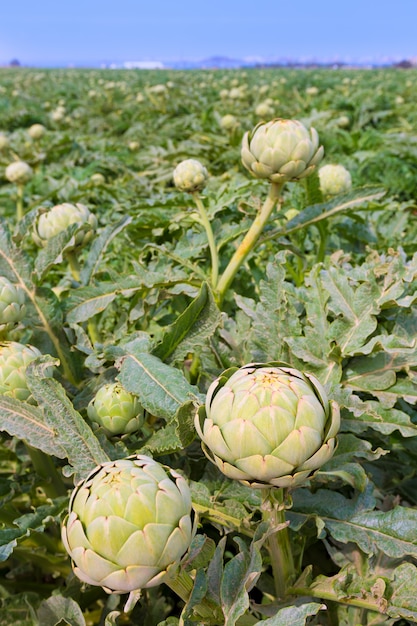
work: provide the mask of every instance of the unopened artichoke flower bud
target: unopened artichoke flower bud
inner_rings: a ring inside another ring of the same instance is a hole
[[[34,226],[33,239],[39,246],[44,247],[50,239],[73,224],[77,224],[80,228],[75,235],[75,247],[82,247],[91,240],[97,227],[97,219],[94,214],[90,212],[86,206],[80,203],[74,204],[65,203],[55,206],[39,216],[37,221]]]
[[[206,168],[202,163],[195,159],[188,159],[179,163],[174,170],[173,175],[174,184],[179,190],[191,193],[202,190],[205,186],[208,178],[208,172]]]
[[[262,103],[258,104],[255,110],[256,115],[261,118],[269,118],[274,115],[274,111],[269,104],[270,103],[264,102],[260,102]]]
[[[124,389],[119,382],[103,385],[97,392],[95,396],[90,402],[87,408],[87,413],[90,420],[100,425],[111,434],[120,435],[134,432],[139,430],[143,424],[144,420],[144,410],[137,397]]]
[[[322,465],[332,457],[336,446],[336,437],[340,424],[340,412],[336,403],[329,400],[323,387],[313,375],[301,372],[284,364],[271,362],[266,364],[255,363],[225,371],[209,388],[205,405],[198,410],[195,421],[196,429],[203,443],[202,447],[208,458],[227,476],[255,488],[276,487],[293,488],[311,478]]]
[[[45,134],[46,133],[46,129],[42,124],[36,123],[38,124],[34,124],[28,129],[28,133],[32,139],[37,140],[41,139]]]
[[[25,302],[26,298],[23,288],[10,282],[7,278],[0,276],[0,334],[11,329],[16,324],[24,318],[26,310]]]
[[[350,172],[342,165],[338,164],[329,164],[320,168],[318,173],[319,177],[321,190],[324,195],[336,195],[342,193],[346,193],[350,191],[352,187],[352,181]]]
[[[225,114],[220,120],[220,124],[221,128],[227,131],[230,131],[236,129],[239,124],[239,123],[235,116],[231,114]]]
[[[23,185],[31,179],[33,175],[33,171],[31,167],[26,162],[22,161],[15,161],[7,166],[5,172],[6,177],[10,182],[15,183],[19,185]]]
[[[251,131],[245,133],[242,143],[241,156],[243,165],[255,177],[268,180],[275,183],[283,183],[287,181],[296,181],[309,175],[316,167],[323,157],[324,151],[323,147],[319,145],[319,140],[317,132],[313,127],[308,131],[301,122],[294,120],[287,120],[278,118],[268,122],[261,122]]]
[[[34,404],[35,401],[27,385],[26,378],[26,368],[34,359],[42,355],[36,347],[11,341],[0,343],[0,394],[4,395]],[[52,368],[47,368],[46,373],[47,376],[52,376]]]
[[[192,511],[190,490],[186,481],[179,473],[142,454],[124,459],[102,463],[76,486],[70,498],[69,512],[62,525],[62,541],[72,560],[74,574],[84,582],[102,587],[109,593],[121,594],[158,585],[173,573],[190,545],[194,532],[191,516]]]
[[[96,186],[99,186],[105,183],[105,179],[104,175],[98,172],[93,174],[92,174],[90,178],[91,183]]]

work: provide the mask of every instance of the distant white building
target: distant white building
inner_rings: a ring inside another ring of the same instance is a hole
[[[159,61],[128,61],[123,63],[123,67],[126,69],[144,69],[148,70],[159,69],[164,69],[163,63]]]

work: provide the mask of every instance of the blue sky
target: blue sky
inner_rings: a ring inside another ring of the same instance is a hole
[[[381,60],[385,58],[417,58],[417,0],[349,0],[342,2],[335,0],[72,0],[1,0],[0,23],[0,64],[17,57],[23,64],[114,61],[200,59],[216,55],[238,58],[255,57],[310,59]]]

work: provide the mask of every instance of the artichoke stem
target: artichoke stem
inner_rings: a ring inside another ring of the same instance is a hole
[[[209,246],[211,257],[212,270],[211,275],[211,280],[214,290],[217,286],[219,269],[218,253],[212,229],[207,213],[199,195],[198,192],[192,192],[193,197],[200,215],[201,221],[205,229]]]
[[[256,217],[228,264],[217,285],[217,296],[219,304],[221,304],[226,292],[233,280],[240,267],[254,248],[274,208],[278,202],[283,183],[271,183],[270,190],[261,210]]]
[[[24,185],[22,184],[18,184],[17,187],[17,194],[16,209],[16,213],[17,221],[19,221],[23,218],[24,214],[23,207],[23,203]]]
[[[269,550],[277,598],[284,598],[287,592],[288,585],[293,582],[295,571],[293,556],[289,539],[288,527],[282,524],[286,524],[284,502],[284,490],[281,488],[268,488],[263,491],[263,496],[262,511],[264,520],[269,521],[272,529],[278,528],[268,539],[267,546]]]

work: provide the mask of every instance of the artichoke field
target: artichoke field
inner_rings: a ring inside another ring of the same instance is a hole
[[[268,626],[292,623],[298,626],[404,626],[417,622],[417,355],[416,344],[417,308],[415,98],[417,79],[413,70],[308,70],[270,67],[247,70],[143,71],[0,69],[0,625],[137,626]]]

